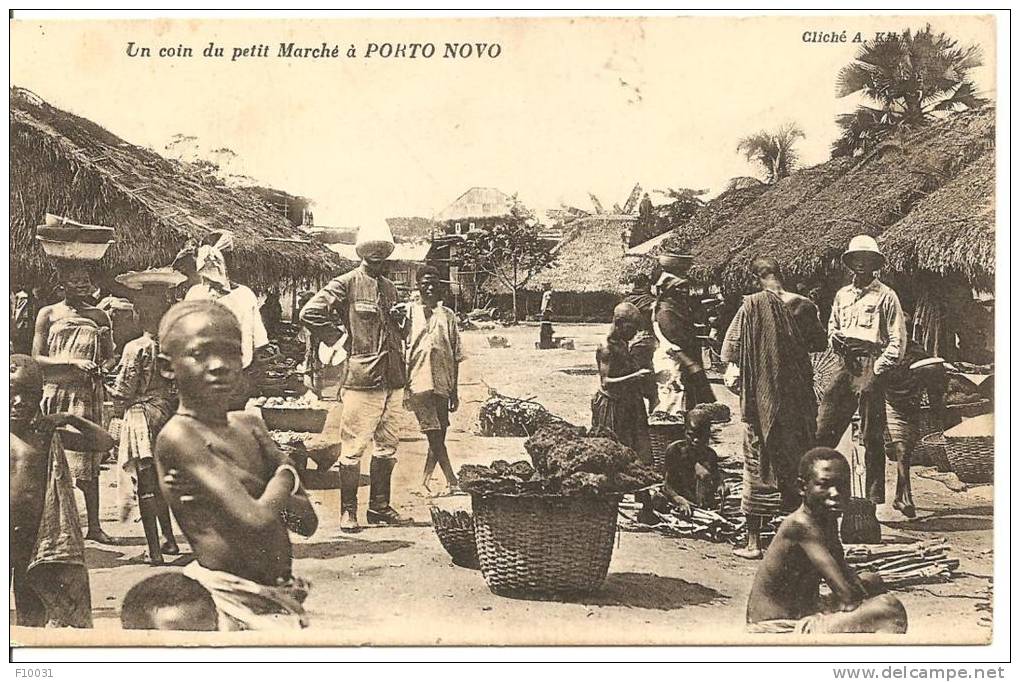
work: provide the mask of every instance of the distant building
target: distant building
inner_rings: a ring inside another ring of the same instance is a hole
[[[473,187],[465,192],[453,202],[434,216],[433,221],[443,226],[445,234],[463,235],[473,229],[483,229],[486,224],[509,216],[514,203],[514,198],[495,188]]]
[[[285,191],[268,187],[252,186],[247,188],[261,197],[266,204],[289,221],[291,225],[297,227],[314,222],[311,211],[312,201],[308,198],[290,194]]]

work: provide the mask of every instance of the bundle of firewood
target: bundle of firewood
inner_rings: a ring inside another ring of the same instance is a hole
[[[951,579],[953,572],[959,568],[959,560],[948,558],[950,546],[943,537],[909,544],[868,545],[845,545],[846,561],[858,572],[869,571],[878,573],[889,587],[894,587],[927,582],[940,582]]]
[[[657,532],[668,537],[698,539],[713,542],[727,542],[733,544],[738,543],[743,534],[744,519],[734,520],[714,511],[692,506],[690,516],[685,516],[672,511],[663,512],[653,511],[658,522],[654,525],[642,523],[637,519],[642,504],[626,500],[619,505],[620,525],[624,530]]]
[[[542,426],[563,420],[549,412],[545,407],[531,399],[520,399],[502,395],[491,389],[488,398],[481,406],[478,417],[479,434],[486,437],[527,437],[532,435]]]

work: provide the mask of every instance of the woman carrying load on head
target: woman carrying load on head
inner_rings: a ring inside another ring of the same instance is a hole
[[[69,413],[97,424],[103,424],[104,389],[102,379],[103,371],[111,368],[115,360],[110,318],[106,313],[93,306],[89,298],[94,289],[88,268],[83,262],[63,261],[57,264],[57,274],[64,291],[64,300],[40,309],[36,319],[33,341],[33,357],[43,369],[45,378],[41,407],[43,414]],[[66,456],[71,474],[85,498],[88,529],[85,538],[110,544],[113,540],[101,530],[100,522],[99,474],[104,452],[81,452],[67,449]]]

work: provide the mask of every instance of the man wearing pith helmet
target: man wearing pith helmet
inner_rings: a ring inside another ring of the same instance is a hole
[[[316,341],[335,346],[346,334],[344,347],[348,354],[347,370],[341,391],[343,409],[340,430],[341,531],[352,532],[359,530],[357,497],[362,456],[370,453],[370,496],[367,517],[369,523],[399,525],[409,522],[390,506],[390,480],[395,464],[406,371],[402,342],[408,327],[405,314],[398,302],[395,284],[384,276],[385,262],[394,250],[395,244],[388,226],[381,221],[359,229],[355,249],[362,262],[358,268],[330,281],[303,306],[299,317]]]
[[[851,240],[842,260],[853,276],[852,282],[836,292],[828,327],[829,340],[833,350],[842,359],[842,367],[828,388],[819,407],[817,423],[817,441],[820,446],[835,447],[859,408],[865,449],[866,479],[866,495],[873,503],[880,504],[885,502],[885,467],[884,444],[885,414],[883,382],[885,373],[896,365],[904,354],[907,339],[904,315],[897,294],[889,287],[877,279],[876,274],[886,263],[873,236],[859,235]]]

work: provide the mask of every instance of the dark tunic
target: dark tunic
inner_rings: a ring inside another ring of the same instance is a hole
[[[651,462],[651,453],[646,410],[639,381],[620,384],[613,384],[600,388],[592,399],[592,427],[601,426],[614,432],[621,443],[632,448],[643,461]],[[599,349],[608,365],[608,378],[616,378],[632,374],[639,368],[625,343],[611,341]],[[601,359],[597,356],[597,362]]]

